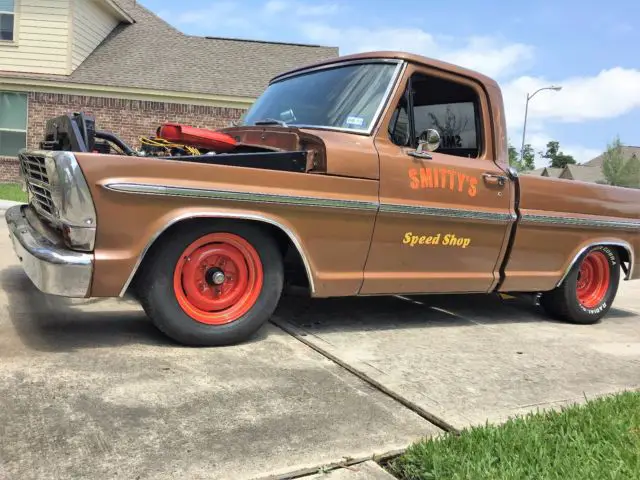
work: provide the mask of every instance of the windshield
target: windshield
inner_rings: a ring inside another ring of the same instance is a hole
[[[281,124],[301,126],[338,128],[364,132],[368,132],[373,124],[387,92],[390,88],[394,79],[397,63],[361,63],[325,69],[288,78],[271,84],[257,100],[241,121],[241,125],[270,124]]]

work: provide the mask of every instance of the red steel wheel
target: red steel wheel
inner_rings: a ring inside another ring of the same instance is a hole
[[[620,262],[620,255],[616,249],[606,245],[598,245],[590,248],[579,261],[572,265],[564,280],[557,287],[542,294],[541,303],[545,311],[552,317],[556,319],[582,325],[588,325],[595,324],[608,313],[615,299],[621,275]]]
[[[224,325],[235,321],[247,313],[256,303],[263,286],[263,266],[258,252],[248,241],[236,234],[218,232],[205,235],[192,242],[182,253],[174,269],[173,288],[178,303],[185,313],[198,322],[210,325]]]
[[[578,300],[583,307],[591,309],[599,305],[604,299],[607,294],[609,287],[611,274],[608,259],[602,251],[591,251],[584,259],[581,263],[578,274],[577,283],[577,296]]]

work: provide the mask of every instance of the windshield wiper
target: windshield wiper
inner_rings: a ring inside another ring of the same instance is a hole
[[[266,118],[268,119],[265,119],[254,122],[254,125],[271,125],[275,124],[280,125],[284,127],[288,127],[288,125],[283,121],[275,119],[270,118]]]

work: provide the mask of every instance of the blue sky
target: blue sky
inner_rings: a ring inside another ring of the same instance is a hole
[[[551,139],[558,140],[563,151],[573,154],[578,161],[586,161],[603,151],[616,134],[624,144],[640,146],[640,35],[640,1],[622,0],[605,2],[568,0],[562,2],[546,0],[531,2],[460,0],[452,2],[357,0],[249,0],[239,1],[185,0],[178,2],[167,0],[138,0],[144,5],[187,34],[297,42],[337,46],[342,54],[368,50],[405,50],[467,66],[496,78],[502,87],[505,100],[510,142],[520,148],[526,94],[551,83],[564,86],[561,92],[542,91],[530,101],[526,140],[538,151]],[[544,166],[544,159],[537,158],[537,165]]]

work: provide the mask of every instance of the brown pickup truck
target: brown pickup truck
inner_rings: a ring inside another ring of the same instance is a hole
[[[482,75],[453,65],[406,53],[379,52],[347,56],[291,71],[276,77],[237,125],[215,132],[233,141],[205,152],[193,148],[182,154],[141,153],[125,145],[118,137],[81,122],[60,133],[61,123],[48,124],[48,136],[39,149],[20,152],[21,165],[30,200],[5,212],[14,247],[28,276],[42,292],[71,297],[135,297],[157,327],[172,339],[187,345],[223,345],[245,340],[271,317],[287,284],[304,285],[312,297],[431,294],[503,293],[536,295],[550,316],[581,324],[597,323],[611,308],[621,276],[628,280],[640,278],[635,252],[640,251],[640,190],[518,174],[509,166],[503,99],[497,82]],[[101,139],[118,151],[89,149]]]

